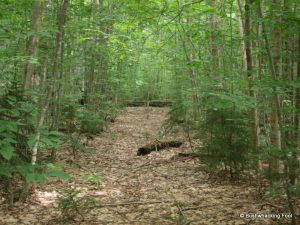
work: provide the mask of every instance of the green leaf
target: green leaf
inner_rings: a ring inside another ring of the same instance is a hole
[[[58,131],[51,131],[50,130],[49,135],[56,136],[58,137],[63,136],[63,133],[62,133]]]
[[[11,112],[13,116],[17,117],[20,116],[20,111],[17,109],[11,109],[10,112]]]
[[[11,177],[12,173],[11,169],[10,168],[3,165],[0,165],[0,175],[2,175],[6,177]]]
[[[9,160],[13,157],[14,153],[14,148],[12,146],[8,145],[4,145],[0,150],[0,154],[7,160]]]
[[[46,179],[46,178],[45,174],[37,174],[36,178],[37,179],[35,180],[41,184],[45,184],[47,180]]]
[[[18,128],[17,127],[17,122],[10,122],[7,124],[7,128],[6,126],[7,130],[8,130],[12,132],[17,132]]]
[[[31,183],[35,181],[36,179],[34,178],[36,178],[34,173],[28,173],[30,174],[26,174],[25,178],[27,183]]]
[[[1,133],[7,130],[6,127],[7,121],[3,120],[0,119],[0,131]]]
[[[35,135],[29,135],[27,142],[29,148],[31,149],[34,145],[36,141]]]
[[[46,172],[46,176],[52,177],[51,176],[57,177],[63,180],[68,180],[72,177],[71,176],[63,171],[54,169],[48,169]]]
[[[20,172],[20,175],[26,178],[28,174],[34,174],[34,168],[37,167],[28,163],[26,164],[24,164],[16,166],[16,170],[19,174]]]
[[[16,141],[11,134],[5,134],[1,135],[6,138],[3,140],[2,141],[2,142],[16,144],[14,143],[18,143]]]
[[[103,182],[103,180],[102,176],[98,173],[93,173],[88,175],[87,175],[83,177],[84,179],[88,181],[96,184],[99,185]]]

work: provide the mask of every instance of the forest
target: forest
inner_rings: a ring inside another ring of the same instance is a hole
[[[300,223],[300,0],[0,0],[0,225],[38,224],[49,225],[69,224],[98,225],[296,225]]]

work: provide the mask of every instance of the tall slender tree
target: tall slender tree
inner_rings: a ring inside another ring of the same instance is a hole
[[[31,30],[32,34],[30,35],[27,49],[27,53],[29,60],[26,65],[23,80],[23,89],[24,91],[28,90],[31,86],[33,81],[37,79],[37,77],[34,77],[36,60],[38,50],[40,26],[42,15],[43,0],[36,0],[34,1],[33,10],[32,21]]]
[[[48,87],[46,97],[42,106],[42,109],[39,117],[38,122],[36,129],[35,144],[33,145],[32,152],[32,157],[31,162],[33,165],[36,163],[38,150],[39,145],[41,136],[40,129],[43,126],[45,118],[47,114],[50,102],[53,95],[53,91],[55,90],[56,80],[58,75],[59,61],[60,54],[62,42],[62,36],[66,20],[67,12],[69,6],[70,0],[64,0],[62,6],[58,15],[58,30],[56,34],[55,48],[54,53],[54,57],[51,80]]]
[[[251,97],[255,100],[256,100],[256,93],[253,88],[253,81],[255,77],[253,69],[252,48],[251,43],[252,43],[251,38],[251,1],[249,0],[245,0],[245,20],[244,24],[245,30],[244,32],[245,36],[245,46],[246,64],[247,74],[249,81],[249,93]],[[250,116],[252,135],[251,140],[252,138],[252,149],[257,156],[259,144],[259,128],[258,124],[259,120],[258,115],[258,110],[256,105],[251,111]]]

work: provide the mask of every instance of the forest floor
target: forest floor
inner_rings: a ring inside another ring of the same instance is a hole
[[[266,206],[261,210],[261,204],[262,196],[258,196],[257,189],[254,185],[255,180],[244,177],[240,182],[230,182],[225,175],[223,178],[210,176],[206,171],[204,165],[198,158],[184,157],[179,157],[177,153],[190,152],[189,142],[185,142],[180,148],[170,148],[154,152],[145,156],[137,156],[137,149],[145,144],[153,142],[161,126],[166,119],[168,108],[150,108],[148,113],[146,108],[140,107],[128,107],[116,119],[115,123],[110,124],[105,131],[89,143],[97,150],[93,153],[79,153],[77,160],[65,160],[71,157],[70,149],[66,147],[61,149],[58,153],[58,161],[64,162],[64,168],[72,177],[70,181],[50,180],[45,186],[36,186],[34,192],[27,203],[19,203],[12,207],[0,205],[0,224],[10,225],[27,224],[71,224],[94,225],[185,225],[218,225],[275,224],[274,220],[268,219],[246,219],[240,218],[240,213],[271,213],[271,206]],[[94,208],[89,212],[83,215],[85,219],[78,215],[74,221],[62,222],[57,200],[60,189],[74,187],[80,190],[80,197],[85,198],[92,197],[102,205]],[[87,180],[83,177],[92,173],[101,174],[103,181],[100,185]],[[167,135],[166,140],[183,140],[184,136],[182,132]],[[283,225],[285,220],[280,219]],[[195,144],[200,141],[194,140]]]

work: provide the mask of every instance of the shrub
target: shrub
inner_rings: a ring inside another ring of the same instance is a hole
[[[7,195],[7,201],[11,204],[19,200],[25,200],[29,188],[29,184],[37,182],[40,183],[44,183],[48,177],[55,176],[65,179],[70,177],[66,174],[49,165],[41,163],[35,165],[31,165],[31,150],[36,141],[35,139],[37,118],[38,116],[37,104],[33,98],[20,96],[22,92],[17,84],[13,82],[13,84],[2,97],[0,100],[0,178],[3,184],[2,189]],[[60,132],[50,131],[44,127],[41,127],[40,132],[41,133],[40,146],[44,148],[50,147],[53,148],[58,148],[60,144]]]
[[[204,152],[200,152],[204,158],[209,168],[213,170],[222,168],[222,166],[229,170],[231,177],[240,173],[244,168],[248,161],[247,159],[250,149],[249,137],[250,137],[249,129],[247,125],[247,121],[243,113],[229,109],[220,109],[218,110],[208,110],[206,114],[200,131],[203,139],[204,148]]]
[[[89,199],[79,198],[80,191],[75,188],[72,188],[68,189],[64,189],[61,191],[62,195],[58,200],[58,206],[60,210],[62,215],[62,219],[65,221],[74,220],[76,219],[76,217],[80,216],[83,221],[84,219],[84,214],[85,214],[91,210],[92,208],[96,203],[97,202],[93,199]]]

